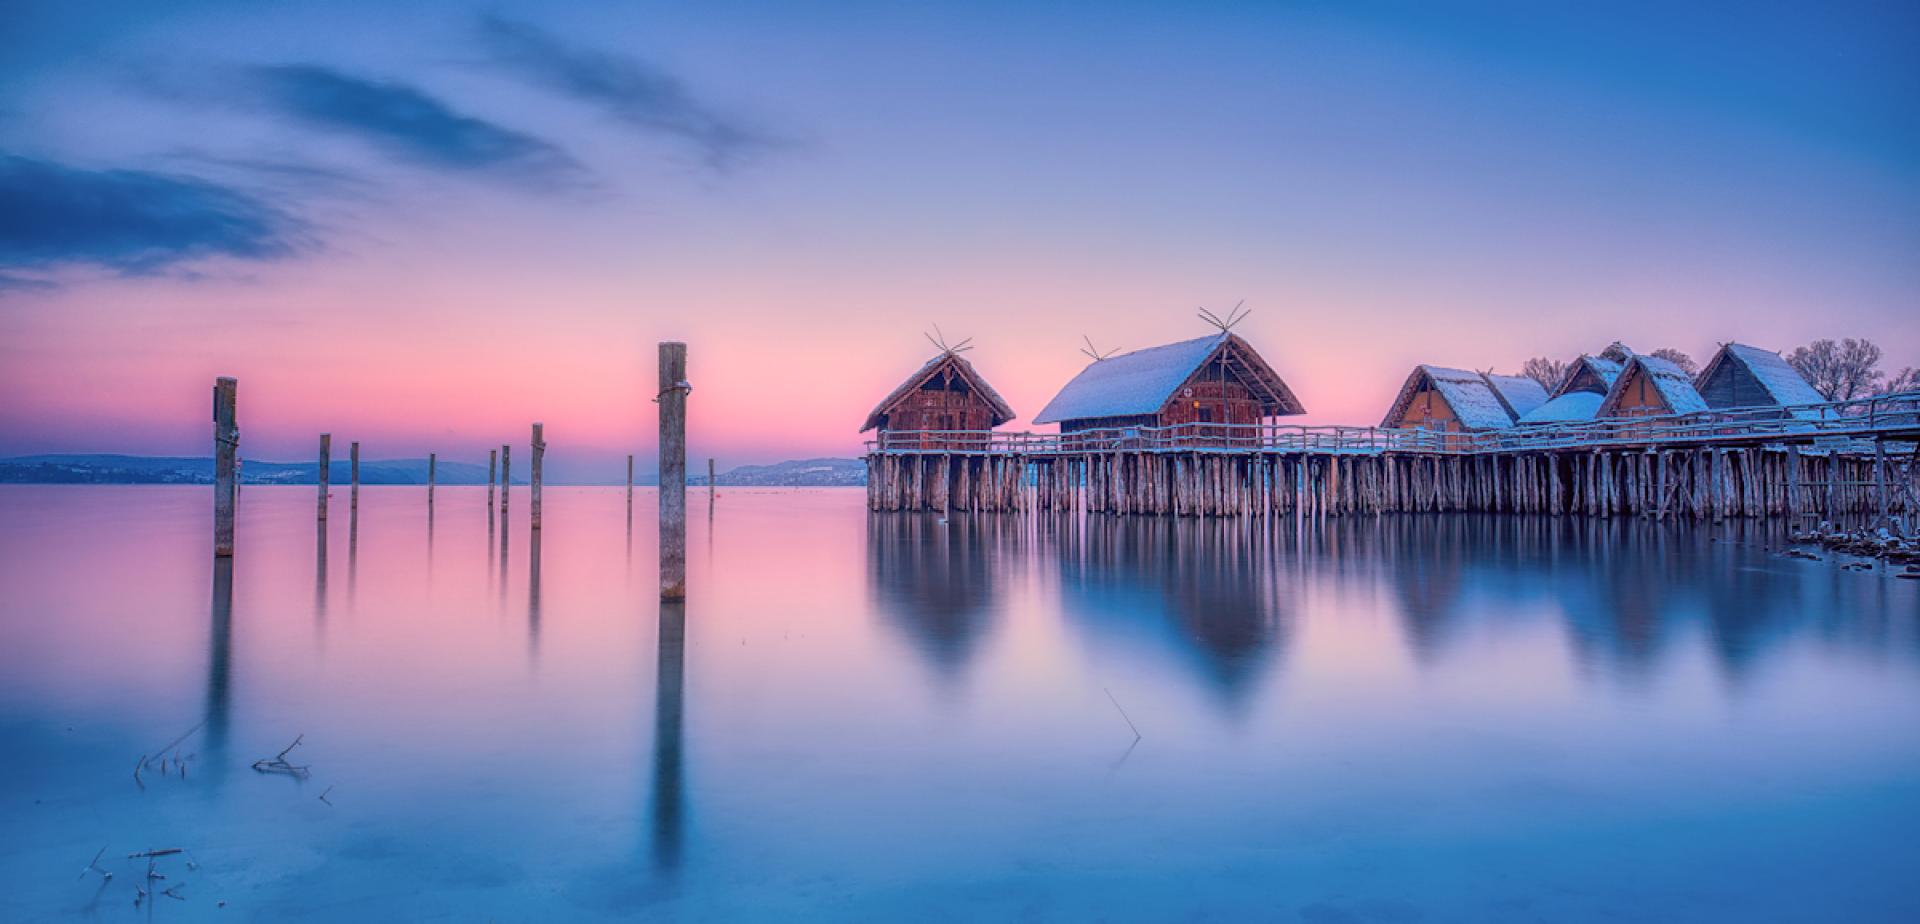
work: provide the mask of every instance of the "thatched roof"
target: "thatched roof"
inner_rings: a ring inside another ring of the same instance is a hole
[[[1484,377],[1505,406],[1511,418],[1516,421],[1548,401],[1548,392],[1536,381],[1528,376],[1501,375],[1484,373]]]
[[[1586,421],[1593,419],[1604,399],[1603,395],[1587,391],[1574,391],[1553,398],[1521,417],[1518,422],[1524,425]]]
[[[1776,352],[1738,343],[1727,343],[1722,346],[1696,379],[1696,386],[1704,392],[1716,374],[1723,374],[1723,364],[1732,364],[1744,369],[1777,405],[1787,406],[1824,403],[1827,399],[1808,383],[1801,374]]]
[[[1305,409],[1276,372],[1242,339],[1228,332],[1187,341],[1140,350],[1095,361],[1080,372],[1032,419],[1035,424],[1056,423],[1060,421],[1156,414],[1197,371],[1223,355],[1230,368],[1249,387],[1261,403],[1262,417],[1305,413]]]
[[[1647,355],[1635,354],[1629,361],[1596,412],[1596,417],[1615,416],[1626,386],[1642,377],[1649,381],[1667,406],[1668,413],[1685,414],[1708,410],[1708,405],[1693,385],[1692,378],[1670,361]]]
[[[868,416],[860,432],[866,432],[882,425],[886,416],[897,403],[932,377],[950,370],[986,401],[993,410],[993,427],[1005,423],[1016,416],[1012,408],[987,382],[968,361],[955,352],[947,351],[933,357],[881,401]]]
[[[1410,374],[1382,422],[1381,427],[1396,427],[1424,383],[1441,396],[1464,428],[1472,430],[1498,429],[1511,426],[1516,419],[1488,376],[1475,371],[1419,364]],[[1544,391],[1535,383],[1534,388],[1544,396]]]
[[[1598,387],[1596,394],[1603,394],[1610,389],[1624,367],[1624,361],[1616,361],[1604,357],[1581,354],[1573,363],[1565,377],[1553,391],[1550,397],[1557,398],[1574,391],[1577,383],[1589,382]],[[1621,345],[1615,344],[1608,350],[1625,349]],[[1583,387],[1577,390],[1589,390]]]

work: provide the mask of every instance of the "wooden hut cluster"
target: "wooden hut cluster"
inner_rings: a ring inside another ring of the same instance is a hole
[[[1042,408],[1034,423],[1059,425],[1060,433],[1107,437],[1154,431],[1184,447],[1225,446],[1254,440],[1251,428],[1270,418],[1304,413],[1305,408],[1278,373],[1242,338],[1224,330],[1215,335],[1094,359]],[[984,450],[990,446],[988,432],[1016,415],[971,364],[952,350],[943,350],[881,401],[868,416],[861,432],[878,430],[877,445],[884,449]]]
[[[1661,357],[1638,353],[1617,341],[1599,354],[1578,356],[1551,393],[1530,379],[1427,365],[1415,367],[1380,425],[1385,428],[1417,428],[1452,433],[1469,433],[1514,427],[1576,423],[1589,420],[1665,416],[1729,408],[1778,407],[1790,409],[1824,400],[1778,353],[1739,343],[1724,344],[1696,378]]]

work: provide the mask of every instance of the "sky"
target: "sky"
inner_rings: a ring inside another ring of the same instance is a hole
[[[476,458],[543,421],[556,480],[619,479],[627,452],[653,459],[655,343],[689,343],[690,455],[730,465],[857,452],[870,407],[933,352],[924,333],[974,339],[969,357],[1026,420],[1084,364],[1082,337],[1113,351],[1205,335],[1195,309],[1251,308],[1238,331],[1285,377],[1316,423],[1375,424],[1416,362],[1513,372],[1531,355],[1567,359],[1620,339],[1641,350],[1674,346],[1703,361],[1724,340],[1784,350],[1820,337],[1870,336],[1895,369],[1920,362],[1920,8],[1912,4],[1144,3],[793,4],[64,2],[2,0],[0,43],[0,455],[76,451],[208,455],[211,380],[236,375],[247,458],[310,459],[319,432],[362,442],[368,458]]]

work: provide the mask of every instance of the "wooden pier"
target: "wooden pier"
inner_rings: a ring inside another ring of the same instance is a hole
[[[1459,512],[1698,518],[1867,515],[1909,518],[1919,508],[1920,392],[1831,404],[1715,411],[1665,417],[1620,418],[1472,433],[1371,428],[1212,424],[1079,431],[1057,435],[977,431],[891,432],[868,444],[868,506],[876,511],[1074,512],[1214,517]]]

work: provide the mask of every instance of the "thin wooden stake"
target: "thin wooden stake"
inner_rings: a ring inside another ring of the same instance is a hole
[[[239,435],[236,416],[237,380],[231,377],[219,377],[214,387],[213,412],[215,452],[214,493],[214,553],[216,557],[231,557],[234,551],[234,521],[236,494],[236,460]]]
[[[539,530],[542,524],[542,503],[543,459],[546,446],[543,437],[543,423],[532,423],[531,450],[530,517],[530,529]]]
[[[658,345],[658,391],[655,399],[658,404],[659,450],[659,544],[661,600],[680,600],[685,598],[685,508],[686,466],[685,425],[687,393],[691,390],[686,378],[687,345],[679,342],[663,342]]]
[[[328,506],[330,483],[330,434],[322,433],[319,438],[319,449],[317,483],[318,487],[317,518],[321,521],[328,520]]]

